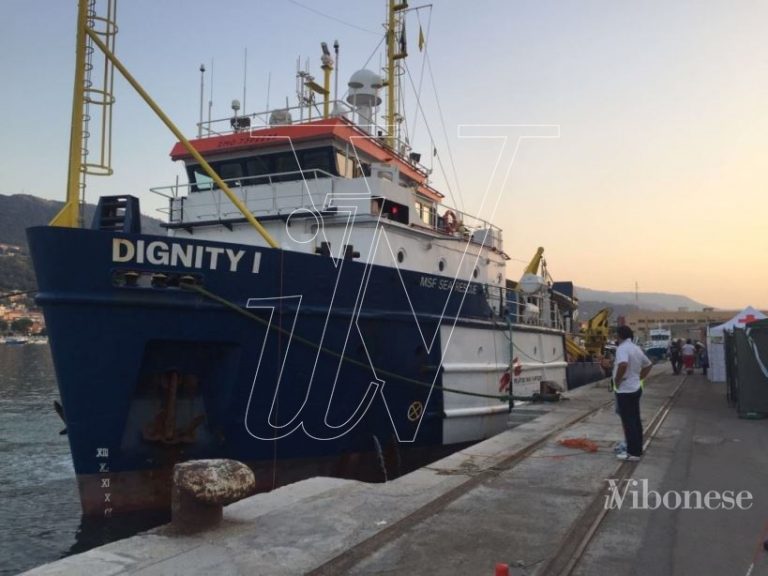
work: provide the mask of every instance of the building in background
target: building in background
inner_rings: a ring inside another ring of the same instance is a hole
[[[672,333],[672,338],[681,338],[704,342],[706,338],[706,328],[710,325],[723,323],[738,314],[740,310],[716,310],[712,308],[705,308],[701,310],[691,310],[683,308],[674,311],[653,311],[641,310],[625,314],[624,321],[633,331],[636,335],[638,340],[643,341],[648,339],[650,329],[662,327],[670,329]]]

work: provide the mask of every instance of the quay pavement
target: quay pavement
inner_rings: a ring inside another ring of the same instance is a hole
[[[606,381],[568,392],[567,399],[557,404],[516,407],[508,431],[386,484],[368,484],[346,480],[314,478],[248,498],[225,508],[223,524],[210,531],[185,536],[166,526],[28,571],[35,576],[86,575],[261,575],[265,576],[328,575],[494,575],[496,563],[508,563],[513,576],[534,576],[552,572],[553,563],[598,500],[607,494],[608,479],[623,471],[625,480],[641,482],[660,495],[687,491],[749,493],[741,503],[748,509],[693,509],[633,506],[628,496],[619,508],[609,509],[571,573],[582,575],[745,575],[754,561],[752,576],[768,573],[768,553],[762,550],[768,512],[768,420],[740,420],[726,402],[724,385],[710,383],[702,376],[677,376],[658,365],[649,379],[642,400],[643,422],[648,424],[682,386],[639,464],[617,462],[612,448],[622,435]],[[596,453],[566,446],[559,440],[588,438],[597,448]]]

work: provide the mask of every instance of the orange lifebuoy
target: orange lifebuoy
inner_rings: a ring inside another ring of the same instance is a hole
[[[448,210],[444,213],[443,218],[444,228],[446,233],[451,234],[455,232],[457,227],[457,218],[455,213],[451,210]]]

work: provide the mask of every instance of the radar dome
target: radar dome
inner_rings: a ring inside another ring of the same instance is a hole
[[[269,126],[284,125],[288,125],[292,123],[292,117],[290,113],[287,109],[279,109],[272,111],[272,112],[269,118]]]
[[[379,105],[382,101],[377,92],[383,87],[383,80],[375,72],[366,69],[362,69],[353,73],[348,83],[349,91],[346,101],[354,106],[359,106],[374,107]]]

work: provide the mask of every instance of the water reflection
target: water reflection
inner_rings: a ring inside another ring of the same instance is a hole
[[[47,562],[128,536],[166,521],[166,515],[114,519],[82,519],[76,482],[67,437],[59,434],[64,425],[52,407],[58,397],[53,366],[48,346],[30,344],[21,346],[0,346],[0,575],[8,576]]]

